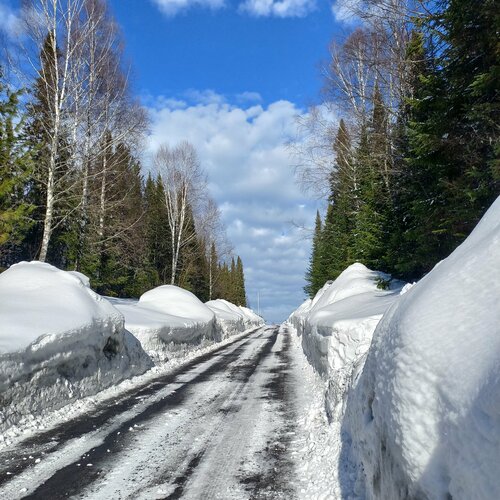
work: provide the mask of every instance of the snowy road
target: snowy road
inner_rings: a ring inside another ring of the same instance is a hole
[[[193,361],[175,373],[161,378],[135,389],[100,406],[91,413],[26,440],[14,449],[0,453],[0,498],[87,498],[98,499],[131,498],[182,498],[203,499],[296,498],[294,483],[295,472],[289,445],[295,433],[294,387],[298,384],[290,367],[290,336],[276,327],[263,327],[247,336]]]

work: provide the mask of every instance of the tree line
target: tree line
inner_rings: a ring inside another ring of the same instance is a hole
[[[325,84],[322,104],[303,118],[301,124],[308,138],[301,147],[299,171],[303,186],[320,186],[328,203],[325,215],[317,213],[310,264],[307,272],[305,292],[312,297],[327,280],[335,279],[346,267],[356,261],[406,280],[420,279],[462,242],[500,192],[499,141],[499,49],[497,33],[500,15],[496,1],[444,0],[425,2],[405,0],[366,0],[352,4],[353,13],[360,22],[344,41],[334,40],[330,46],[330,58],[324,69]],[[337,121],[330,118],[331,114],[341,118]]]
[[[100,294],[134,297],[159,284],[175,284],[190,290],[202,300],[223,298],[246,306],[243,266],[240,257],[234,259],[217,206],[208,193],[207,180],[194,147],[187,142],[171,147],[166,144],[159,148],[145,177],[141,158],[145,157],[144,142],[148,124],[146,113],[130,91],[130,68],[125,62],[122,36],[105,0],[28,0],[22,6],[23,34],[20,45],[0,65],[0,269],[19,261],[36,259],[49,262],[63,269],[77,270],[89,276],[93,286]]]

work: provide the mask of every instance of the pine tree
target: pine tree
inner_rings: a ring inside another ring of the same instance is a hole
[[[209,301],[216,297],[217,293],[218,283],[220,280],[220,269],[218,261],[218,257],[216,247],[213,240],[210,247],[210,253],[208,262],[209,294]]]
[[[384,215],[381,210],[383,191],[381,173],[376,162],[372,156],[369,131],[365,128],[361,133],[361,137],[356,153],[356,166],[359,176],[357,195],[359,206],[354,223],[352,257],[373,269],[380,269],[381,259],[383,252],[383,239]],[[378,115],[374,111],[374,118]]]
[[[53,37],[49,32],[40,51],[41,68],[31,90],[32,97],[27,106],[26,140],[32,145],[31,150],[34,165],[32,182],[26,197],[34,207],[31,216],[35,222],[23,242],[22,258],[31,259],[38,257],[62,268],[68,266],[68,247],[76,238],[76,229],[73,215],[77,203],[75,190],[76,186],[77,173],[70,170],[70,151],[67,131],[64,127],[64,123],[59,123],[57,133],[54,132],[54,93],[58,88],[57,60],[61,55]]]
[[[107,178],[105,222],[103,235],[92,244],[93,251],[87,253],[86,264],[90,267],[84,267],[84,272],[91,277],[93,285],[99,293],[112,296],[131,297],[139,295],[149,288],[154,280],[152,269],[148,266],[145,231],[143,215],[144,211],[142,180],[140,164],[133,156],[129,148],[120,142],[110,156],[110,167]],[[92,267],[97,258],[96,268]]]
[[[228,292],[230,288],[230,272],[227,263],[224,262],[219,264],[218,269],[218,279],[215,285],[213,294],[212,299],[224,299],[229,300]]]
[[[229,269],[229,279],[228,288],[226,291],[226,300],[236,304],[237,299],[237,287],[236,264],[233,256],[231,262]]]

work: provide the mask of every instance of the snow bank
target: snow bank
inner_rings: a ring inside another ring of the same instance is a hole
[[[464,243],[400,298],[385,315],[377,329],[361,375],[356,379],[348,400],[344,425],[347,435],[345,451],[352,461],[359,464],[359,488],[370,498],[492,499],[500,496],[500,197]]]
[[[263,319],[248,308],[237,306],[223,299],[217,299],[206,302],[205,305],[215,314],[217,323],[222,333],[222,337],[225,338],[236,333],[241,332],[253,326],[259,326],[264,323]]]
[[[198,344],[206,340],[219,341],[231,335],[244,331],[252,326],[262,325],[264,320],[247,308],[241,308],[224,300],[214,300],[203,304],[195,295],[188,291],[173,285],[163,285],[147,292],[141,296],[139,300],[125,299],[109,299],[116,308],[124,315],[126,328],[138,338],[143,347],[152,358],[158,361],[166,361],[177,351],[189,344]]]
[[[175,345],[192,344],[198,343],[205,339],[210,340],[220,340],[216,326],[214,313],[198,299],[195,295],[188,291],[173,285],[162,285],[143,294],[138,301],[129,299],[109,299],[113,304],[125,317],[125,326],[140,342],[142,346],[152,358],[158,361],[165,361],[171,356],[171,351],[176,349]]]
[[[123,327],[123,317],[110,303],[91,290],[87,278],[79,273],[62,271],[48,264],[37,262],[21,262],[0,275],[0,430],[11,425],[28,413],[37,413],[46,408],[57,408],[76,398],[92,394],[125,378],[142,373],[151,366],[151,362],[138,343]]]
[[[377,279],[390,280],[390,276],[383,273],[372,271],[362,264],[356,263],[347,268],[335,281],[327,283],[312,300],[307,300],[292,314],[288,320],[302,337],[302,347],[309,361],[319,374],[330,382],[326,402],[329,418],[338,418],[341,413],[344,399],[344,392],[355,362],[366,353],[370,345],[372,335],[383,314],[398,296],[402,283],[394,282],[392,290],[385,291],[377,288]]]

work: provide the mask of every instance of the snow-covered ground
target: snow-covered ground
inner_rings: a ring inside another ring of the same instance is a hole
[[[378,498],[382,499],[423,498],[485,499],[500,498],[500,296],[500,197],[464,243],[417,284],[384,293],[374,289],[372,273],[359,265],[351,266],[333,283],[327,284],[312,301],[306,301],[290,318],[288,323],[302,336],[302,345],[309,361],[322,377],[310,386],[317,395],[323,396],[331,423],[325,435],[330,450],[329,459],[335,471],[331,498]]]
[[[189,352],[262,324],[263,320],[250,311],[241,309],[229,303],[224,303],[225,307],[240,311],[243,320],[238,325],[226,327],[225,311],[218,314],[198,300],[192,293],[174,286],[162,286],[145,293],[139,300],[103,298],[90,289],[88,279],[80,273],[62,271],[48,264],[37,262],[15,264],[0,276],[0,422],[1,440],[33,427],[33,422],[40,422],[41,414],[93,395],[126,379],[143,373],[154,365],[168,363],[170,367],[175,359],[184,359]],[[9,434],[4,432],[11,427]]]
[[[248,309],[239,307],[222,299],[202,303],[195,295],[188,291],[173,285],[163,285],[147,292],[141,296],[139,300],[107,298],[122,313],[125,319],[125,326],[141,343],[146,352],[157,362],[164,362],[176,356],[179,349],[205,341],[220,341],[230,336],[264,324],[264,320]]]
[[[340,450],[340,423],[333,422],[329,423],[325,410],[324,395],[328,384],[312,367],[308,362],[303,351],[300,339],[289,325],[282,325],[280,329],[284,332],[291,330],[291,346],[290,353],[292,362],[290,368],[296,380],[295,391],[296,419],[296,434],[290,444],[290,452],[294,460],[296,471],[298,499],[307,500],[329,500],[340,497],[340,491],[337,466],[338,458],[335,450]]]
[[[37,262],[27,263],[23,262],[12,267],[0,275],[0,430],[4,430],[27,415],[40,413],[47,408],[56,408],[76,399],[95,393],[126,378],[142,373],[153,365],[135,338],[124,329],[123,317],[111,304],[91,290],[85,277],[77,273],[65,272],[47,264]]]
[[[361,375],[356,379],[348,399],[344,427],[348,436],[345,453],[359,466],[359,484],[368,497],[391,499],[424,497],[428,498],[479,499],[500,499],[500,197],[489,210],[465,242],[399,299],[384,316],[377,329]]]
[[[215,314],[217,326],[220,331],[223,339],[224,338],[252,327],[259,326],[264,324],[263,319],[256,314],[249,308],[237,306],[223,299],[217,299],[206,302],[205,305]]]
[[[337,419],[343,407],[344,393],[354,365],[367,351],[374,331],[383,314],[399,295],[402,283],[393,281],[388,291],[377,288],[377,280],[382,279],[389,282],[390,276],[383,273],[371,271],[359,262],[348,267],[334,282],[328,282],[316,295],[313,300],[307,300],[289,317],[288,321],[302,338],[302,346],[309,361],[315,369],[329,384],[327,392],[327,410],[331,419]]]
[[[145,350],[155,361],[160,362],[168,360],[177,349],[178,344],[198,344],[202,339],[211,340],[218,340],[214,313],[199,300],[195,295],[188,291],[172,285],[163,285],[144,293],[139,300],[123,299],[108,299],[123,315],[125,319],[125,327],[138,339]]]

